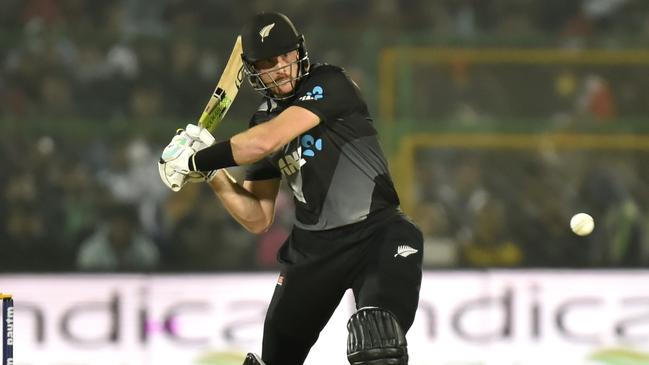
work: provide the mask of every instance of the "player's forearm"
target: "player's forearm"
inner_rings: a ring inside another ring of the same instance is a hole
[[[240,185],[229,176],[225,170],[219,170],[209,184],[230,215],[245,228],[252,233],[260,234],[268,230],[272,223],[273,217],[266,214],[263,209],[260,200],[253,194]]]
[[[304,108],[292,106],[270,121],[257,125],[245,131],[235,135],[229,140],[217,143],[196,153],[190,160],[189,170],[206,172],[238,165],[244,165],[256,162],[276,151],[304,132],[316,126],[319,122],[319,117],[310,111]]]
[[[278,149],[289,141],[278,137],[276,134],[271,133],[273,127],[269,122],[249,129],[239,134],[235,135],[231,139],[232,153],[235,160],[239,165],[253,163],[265,157]]]
[[[276,143],[271,143],[259,133],[249,131],[236,135],[232,139],[214,144],[209,147],[197,152],[190,158],[188,168],[192,171],[209,171],[241,165],[251,164],[265,157],[278,147]]]
[[[320,121],[319,117],[309,110],[299,107],[291,106],[270,121],[255,126],[247,130],[232,137],[230,141],[233,155],[235,161],[240,164],[248,164],[257,161],[279,149],[301,134],[316,126]]]

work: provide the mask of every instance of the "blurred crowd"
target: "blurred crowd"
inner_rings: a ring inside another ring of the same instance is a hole
[[[415,216],[425,234],[426,249],[425,258],[431,266],[456,267],[570,267],[583,268],[648,267],[649,259],[649,197],[645,188],[649,180],[649,170],[644,162],[649,155],[649,151],[575,150],[559,146],[549,138],[545,142],[530,141],[527,149],[498,148],[457,150],[435,147],[419,149],[416,160]],[[572,216],[580,211],[593,215],[596,225],[592,234],[581,237],[571,231],[569,223]]]
[[[233,37],[250,14],[264,9],[286,12],[304,32],[313,58],[345,66],[367,93],[370,105],[376,105],[376,64],[381,47],[410,42],[432,46],[451,43],[495,46],[500,39],[550,47],[631,46],[649,38],[649,2],[637,0],[455,0],[421,1],[408,0],[348,1],[259,0],[251,1],[198,0],[2,0],[0,4],[0,162],[5,172],[0,175],[0,271],[195,271],[275,269],[275,253],[291,226],[291,196],[282,189],[274,227],[261,237],[248,234],[233,221],[205,186],[191,186],[173,195],[160,183],[155,163],[173,129],[197,118],[229,53]],[[415,189],[421,202],[414,215],[428,236],[427,267],[544,266],[635,266],[648,263],[645,231],[647,198],[639,189],[647,173],[638,166],[607,159],[579,175],[566,191],[563,181],[571,165],[551,166],[537,156],[431,155],[418,156],[418,179],[430,183]],[[451,93],[484,103],[494,119],[507,110],[524,110],[528,115],[549,116],[535,104],[506,99],[492,80],[473,77],[474,87],[465,88],[463,67],[451,69],[448,88],[426,71],[414,83],[417,113],[427,116],[468,115],[482,106],[475,101],[469,111],[446,101]],[[578,202],[616,229],[609,231],[599,228],[587,239],[577,238],[565,230],[566,217],[577,208]],[[228,116],[244,125],[258,99],[246,88]],[[561,94],[572,83],[570,72],[557,70],[554,84]],[[616,117],[605,97],[593,105],[595,116]],[[506,176],[494,171],[492,158],[521,168],[503,167],[516,176]],[[596,76],[586,99],[609,84]],[[642,76],[632,72],[626,79],[643,83]],[[641,107],[630,110],[645,117],[649,112]],[[576,106],[585,93],[573,92]],[[496,251],[483,250],[483,245],[497,247]],[[429,92],[434,81],[438,95]],[[633,105],[648,106],[638,98]],[[604,77],[618,72],[603,70]]]
[[[414,90],[413,97],[401,103],[395,112],[397,118],[420,120],[436,120],[438,125],[448,121],[456,125],[480,127],[487,130],[494,123],[518,120],[521,126],[536,124],[537,129],[565,129],[575,127],[598,127],[616,125],[644,115],[649,115],[649,100],[644,90],[648,80],[649,63],[628,65],[620,64],[597,65],[591,58],[592,64],[570,65],[562,64],[556,56],[550,65],[532,63],[506,67],[500,65],[460,63],[421,65],[407,80],[411,81],[407,87]],[[519,56],[524,57],[528,56],[521,52]],[[546,52],[547,57],[554,56]]]
[[[278,199],[275,224],[265,235],[255,236],[244,231],[226,212],[205,184],[190,184],[179,193],[173,193],[160,183],[156,164],[163,145],[152,146],[142,135],[122,139],[89,141],[41,137],[35,140],[3,135],[0,162],[11,174],[2,174],[0,181],[3,193],[1,203],[0,256],[2,271],[139,271],[161,270],[176,271],[238,270],[275,268],[275,252],[286,237],[292,216],[291,203],[284,189]],[[242,171],[232,171],[236,177]]]
[[[374,87],[374,66],[380,45],[410,44],[416,39],[429,45],[452,39],[495,45],[514,39],[540,39],[536,46],[576,47],[592,45],[611,47],[644,44],[649,36],[649,3],[638,0],[555,0],[549,1],[515,0],[449,0],[427,1],[401,0],[358,1],[324,0],[319,1],[285,0],[230,1],[222,0],[162,0],[153,2],[142,0],[5,0],[0,3],[0,116],[17,120],[42,116],[98,118],[140,117],[161,118],[194,116],[204,103],[205,93],[215,82],[215,73],[227,58],[233,37],[249,15],[256,11],[274,9],[287,13],[306,35],[314,59],[349,67],[359,83]]]

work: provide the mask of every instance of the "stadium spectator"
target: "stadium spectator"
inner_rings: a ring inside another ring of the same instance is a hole
[[[190,218],[180,206],[171,217],[161,214],[161,206],[178,204],[163,188],[151,168],[159,151],[151,151],[160,124],[183,126],[197,116],[214,86],[218,72],[226,60],[235,29],[247,15],[268,6],[264,1],[245,2],[174,0],[151,3],[141,0],[108,1],[0,0],[0,44],[0,161],[9,173],[0,175],[0,246],[2,270],[74,270],[80,243],[94,233],[106,204],[135,204],[142,227],[160,250],[159,269],[187,270],[181,260],[204,259],[195,269],[266,268],[273,265],[276,246],[285,233],[280,212],[276,224],[257,244],[209,209],[194,211]],[[470,158],[451,147],[441,152],[432,148],[413,157],[418,168],[413,188],[422,226],[446,250],[427,260],[429,267],[448,266],[460,251],[459,240],[464,225],[472,227],[488,197],[505,205],[508,225],[503,229],[522,250],[523,264],[542,267],[641,266],[649,263],[647,240],[649,195],[643,190],[649,179],[643,151],[626,150],[600,167],[610,175],[596,188],[586,182],[591,173],[582,169],[602,157],[593,150],[580,150],[581,159],[566,151],[555,151],[551,166],[528,149],[491,159],[492,151],[477,148]],[[644,47],[649,33],[649,1],[547,1],[475,0],[424,2],[323,0],[309,3],[295,0],[282,0],[295,19],[310,24],[308,46],[348,70],[358,80],[372,109],[379,107],[379,56],[382,48],[403,45],[462,48],[481,47],[564,47],[576,52],[587,47],[613,49]],[[648,81],[645,65],[595,65],[569,64],[546,65],[480,64],[461,59],[433,66],[406,62],[398,60],[396,112],[401,120],[393,122],[377,119],[377,126],[389,129],[383,142],[398,149],[398,138],[406,131],[468,130],[476,132],[550,131],[557,127],[582,128],[614,128],[633,133],[643,130],[649,106],[644,90]],[[578,201],[585,199],[598,224],[592,236],[583,240],[573,235],[565,226]],[[220,133],[226,134],[243,126],[250,105],[244,107],[249,88],[244,86]],[[201,241],[178,252],[170,250],[179,235],[195,235],[188,227],[219,237],[213,245]],[[611,174],[622,165],[638,174]],[[226,249],[233,249],[232,256],[212,256]],[[231,241],[243,240],[242,247],[229,247]],[[197,222],[212,222],[210,227],[199,227]],[[500,120],[513,121],[501,129]],[[580,255],[585,246],[591,254]],[[409,166],[395,165],[400,172]]]
[[[77,257],[77,269],[84,271],[103,271],[107,272],[124,271],[150,271],[156,269],[160,263],[160,253],[153,241],[141,230],[135,207],[122,204],[116,204],[106,208],[104,216],[93,234],[81,243]]]

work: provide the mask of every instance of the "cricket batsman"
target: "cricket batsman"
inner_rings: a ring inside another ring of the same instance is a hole
[[[247,130],[217,143],[208,131],[192,124],[172,140],[160,162],[166,171],[175,171],[174,181],[191,182],[206,181],[233,218],[249,231],[258,234],[265,232],[273,223],[276,199],[282,177],[293,192],[295,205],[295,219],[292,231],[277,254],[282,269],[265,317],[261,357],[250,352],[243,365],[301,365],[347,290],[353,290],[357,310],[348,321],[347,357],[353,365],[404,365],[408,363],[406,333],[413,323],[418,302],[422,274],[422,233],[399,208],[399,200],[367,106],[358,87],[340,67],[327,64],[311,64],[303,37],[285,15],[273,12],[256,14],[242,30],[243,62],[246,76],[253,88],[263,96],[261,104],[252,117]],[[234,180],[224,168],[247,165],[246,179],[240,183]]]

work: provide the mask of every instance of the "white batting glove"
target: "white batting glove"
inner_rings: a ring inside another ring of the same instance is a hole
[[[163,183],[175,192],[179,191],[187,182],[201,182],[211,180],[215,174],[214,172],[206,173],[198,172],[189,170],[189,161],[195,153],[205,148],[214,143],[214,139],[208,131],[193,124],[188,124],[186,130],[179,130],[164,150],[158,164],[159,173]]]
[[[210,132],[206,129],[197,125],[193,124],[188,124],[185,130],[190,137],[194,140],[193,148],[199,151],[210,146],[215,143],[215,139]],[[199,174],[200,176],[196,178],[191,173],[190,176],[191,182],[199,182],[204,181],[208,182],[212,180],[216,175],[216,170],[206,172],[197,172],[194,174]]]
[[[190,137],[194,140],[193,148],[199,151],[210,146],[215,143],[215,139],[210,132],[206,129],[197,125],[192,124],[188,124],[185,130]],[[204,181],[208,182],[212,180],[216,174],[216,170],[206,172],[197,172],[200,176],[196,181],[192,180],[192,182],[197,182]],[[190,179],[194,179],[191,173],[190,175]]]
[[[185,129],[187,135],[191,137],[195,141],[204,144],[204,147],[200,148],[199,150],[211,145],[215,142],[214,138],[208,130],[204,128],[197,125],[192,124],[188,124]]]

